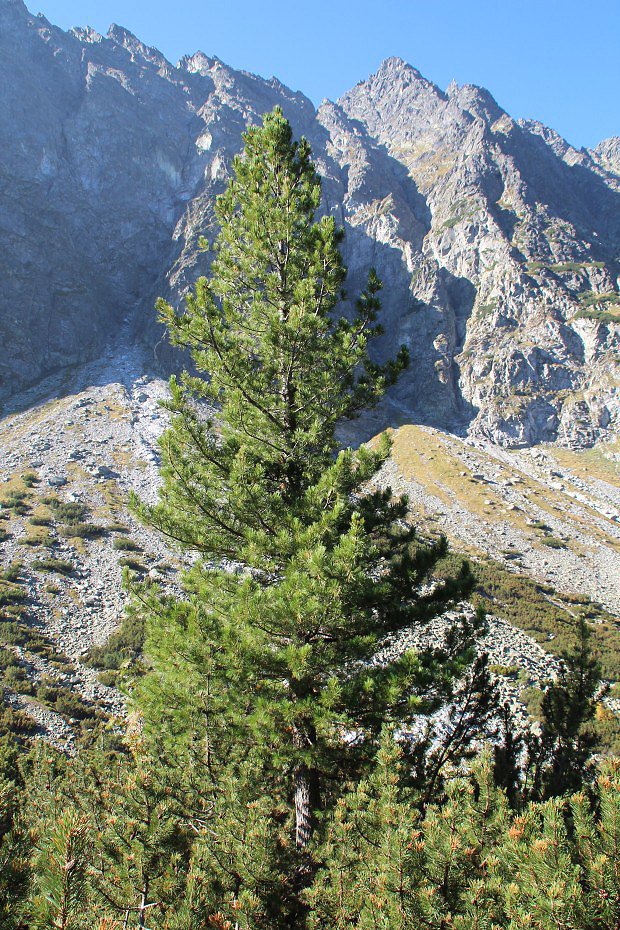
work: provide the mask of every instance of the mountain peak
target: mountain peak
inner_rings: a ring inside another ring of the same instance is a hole
[[[166,58],[158,49],[148,46],[142,42],[130,31],[124,27],[114,23],[108,28],[107,39],[124,48],[133,56],[137,56],[155,64],[159,67],[169,65]]]
[[[178,68],[189,73],[203,75],[207,74],[213,67],[218,59],[206,55],[203,51],[197,50],[194,54],[183,56],[178,63]]]
[[[487,89],[474,84],[467,83],[460,86],[453,80],[448,87],[446,93],[447,97],[454,102],[462,109],[474,116],[480,117],[490,124],[503,116],[505,111],[499,106],[492,95]]]
[[[392,56],[383,60],[374,76],[395,75],[412,78],[421,81],[425,84],[432,84],[422,74],[418,69],[403,59],[397,56]]]

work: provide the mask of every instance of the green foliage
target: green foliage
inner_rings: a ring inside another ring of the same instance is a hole
[[[519,928],[589,930],[615,927],[620,913],[620,877],[617,867],[617,850],[620,839],[620,785],[617,767],[605,769],[597,781],[595,803],[591,806],[583,794],[573,795],[569,802],[556,800],[529,806],[517,816],[510,811],[503,793],[494,787],[489,763],[480,763],[470,777],[453,779],[442,805],[432,806],[422,815],[399,794],[394,773],[398,761],[390,751],[373,781],[361,784],[339,804],[330,821],[324,867],[309,894],[312,905],[312,927],[414,930],[424,927],[453,927],[457,930],[487,930]]]
[[[594,722],[601,681],[601,667],[591,653],[591,634],[585,621],[581,620],[578,627],[577,642],[571,651],[564,654],[557,679],[549,685],[543,695],[540,709],[541,727],[540,737],[532,734],[529,740],[530,768],[531,792],[534,797],[556,797],[580,789],[594,777],[593,755],[598,743]]]
[[[17,745],[14,739],[5,733],[4,707],[0,705],[0,751],[0,926],[5,930],[20,930],[19,914],[28,893],[30,848],[28,832],[20,818],[20,794],[24,787],[18,767]]]
[[[106,528],[100,525],[88,522],[77,522],[59,526],[59,533],[64,536],[70,538],[96,538],[100,537],[106,533]]]
[[[65,560],[50,557],[42,560],[35,560],[30,564],[33,570],[64,575],[70,575],[74,571],[74,567],[72,563]]]
[[[54,495],[43,498],[43,503],[50,507],[57,522],[68,524],[83,522],[88,513],[88,508],[83,504],[79,502],[69,501],[63,501]]]
[[[48,676],[42,676],[36,690],[36,697],[42,703],[50,707],[61,715],[79,720],[98,716],[98,710],[91,704],[73,692],[57,680]]]
[[[567,543],[563,540],[557,537],[549,536],[544,536],[541,540],[542,544],[543,544],[550,548],[557,549],[567,549]]]
[[[20,577],[20,573],[23,567],[23,563],[18,561],[11,563],[8,567],[0,572],[0,589],[2,586],[1,582],[17,582]]]
[[[390,454],[387,436],[374,448],[338,451],[335,425],[376,401],[408,362],[405,351],[383,367],[370,362],[367,343],[381,331],[377,323],[379,282],[373,271],[351,315],[336,314],[346,273],[338,247],[342,236],[330,215],[315,221],[321,190],[306,140],[294,144],[289,124],[277,110],[245,134],[245,152],[234,161],[231,183],[215,205],[220,227],[210,279],[200,278],[183,314],[160,302],[160,312],[175,344],[190,350],[197,372],[171,381],[171,427],[161,439],[163,482],[158,506],[135,505],[140,516],[199,557],[183,579],[184,598],[167,596],[154,587],[141,589],[138,603],[147,617],[146,655],[153,668],[136,691],[150,733],[158,732],[173,746],[203,745],[215,785],[215,828],[201,836],[205,859],[228,865],[220,877],[220,910],[232,921],[238,908],[250,923],[303,928],[307,909],[302,897],[318,865],[311,850],[323,814],[336,803],[342,781],[373,768],[383,723],[404,727],[454,699],[468,709],[456,716],[448,743],[428,764],[428,790],[441,790],[442,771],[455,757],[468,751],[473,729],[481,728],[491,693],[483,662],[473,664],[473,645],[483,621],[456,623],[444,648],[373,662],[389,637],[412,625],[423,624],[470,593],[473,581],[467,562],[437,586],[423,586],[436,562],[446,554],[445,539],[423,545],[407,518],[407,501],[393,498],[391,491],[368,491],[368,483]],[[219,407],[217,430],[204,411],[204,400]]]
[[[41,836],[34,864],[36,887],[33,905],[33,927],[45,930],[86,930],[88,924],[85,915],[89,837],[88,822],[74,810],[63,811],[55,824],[50,823],[45,834]]]
[[[83,660],[89,665],[99,669],[110,670],[119,670],[124,667],[128,668],[134,665],[142,656],[145,632],[145,624],[144,617],[138,612],[134,610],[129,610],[122,619],[120,627],[107,640],[102,646],[92,646]]]
[[[48,516],[40,516],[37,515],[29,517],[28,521],[31,525],[39,527],[46,526],[50,526],[52,522],[52,518]]]
[[[601,293],[589,291],[584,291],[579,297],[580,302],[584,308],[600,305],[600,304],[613,303],[620,300],[620,295],[614,291],[606,293]]]
[[[0,581],[0,608],[15,606],[24,602],[27,597],[27,593],[21,586],[8,582]]]
[[[118,565],[127,569],[131,572],[141,575],[145,574],[148,570],[146,565],[138,559],[131,557],[123,557],[119,559]]]
[[[139,552],[142,551],[142,547],[134,541],[128,538],[118,537],[113,540],[113,546],[114,550]]]
[[[22,478],[11,480],[6,489],[0,489],[0,509],[7,511],[16,516],[23,516],[29,513],[30,509],[30,486],[26,484]]]
[[[0,677],[3,684],[18,693],[25,694],[32,694],[34,689],[23,665],[12,651],[6,648],[0,647]]]
[[[474,561],[471,566],[475,576],[474,603],[506,619],[513,625],[524,630],[545,648],[557,655],[571,649],[575,642],[575,615],[595,621],[590,627],[593,654],[601,664],[603,678],[612,681],[620,680],[620,632],[614,619],[599,606],[585,598],[575,601],[574,597],[562,594],[523,575],[512,572],[497,562],[488,559]],[[437,566],[436,575],[440,578],[454,572],[458,566],[458,556],[449,553]]]
[[[43,547],[48,548],[54,545],[54,538],[48,534],[42,535],[28,534],[21,538],[19,542],[23,545],[26,545],[30,547]]]

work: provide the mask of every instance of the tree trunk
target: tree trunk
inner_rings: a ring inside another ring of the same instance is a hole
[[[313,836],[316,821],[315,814],[320,798],[319,781],[318,772],[302,763],[294,769],[295,835],[295,843],[299,858],[293,880],[295,904],[289,916],[288,926],[293,930],[306,930],[309,910],[308,905],[303,902],[303,894],[313,881],[316,869],[316,864],[307,848]],[[294,737],[295,747],[300,748],[311,743],[310,734],[296,730]]]
[[[304,850],[311,840],[315,824],[315,817],[314,812],[319,803],[319,785],[318,774],[316,770],[308,767],[305,763],[300,763],[294,770],[295,829],[295,839],[297,850]],[[313,726],[296,728],[293,739],[295,748],[300,749],[313,745],[316,740],[316,733]]]
[[[144,882],[141,895],[141,899],[139,911],[139,928],[145,928],[145,912],[147,907],[149,888],[149,882],[147,877]]]
[[[311,839],[314,827],[313,797],[316,793],[316,773],[311,771],[305,766],[299,766],[295,771],[294,777],[295,789],[295,839],[297,849],[302,850],[307,846]]]

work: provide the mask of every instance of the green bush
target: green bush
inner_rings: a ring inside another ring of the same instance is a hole
[[[0,737],[4,737],[8,734],[17,737],[20,742],[24,738],[32,736],[38,729],[36,722],[27,714],[23,711],[14,708],[7,704],[0,703]]]
[[[147,567],[143,563],[136,559],[131,557],[124,557],[119,560],[119,566],[127,568],[134,572],[143,574],[147,572]]]
[[[14,691],[21,694],[32,695],[34,690],[31,681],[29,680],[25,669],[17,664],[10,665],[4,669],[2,674],[3,684]]]
[[[565,541],[557,537],[551,536],[546,536],[540,541],[545,545],[550,548],[557,549],[566,549],[567,545]]]
[[[496,614],[527,633],[540,643],[542,647],[556,655],[568,650],[574,645],[575,607],[570,601],[565,608],[559,603],[565,598],[551,586],[537,583],[526,576],[511,571],[500,563],[489,559],[482,561],[471,561],[472,569],[477,580],[473,601],[476,606],[480,605],[490,613]],[[582,607],[596,622],[591,625],[593,651],[601,663],[604,680],[611,681],[620,680],[620,632],[616,620],[594,603],[588,601]],[[458,571],[463,558],[456,553],[450,553],[439,566],[438,578]]]
[[[69,501],[65,502],[54,496],[44,498],[43,502],[51,508],[55,518],[58,522],[67,524],[83,522],[88,513],[88,509],[83,503]]]
[[[22,516],[28,514],[30,510],[28,502],[28,495],[27,491],[16,489],[10,489],[0,498],[0,509],[9,510],[16,515]]]
[[[145,623],[143,618],[130,614],[124,617],[118,630],[113,633],[104,644],[92,647],[83,660],[87,665],[107,671],[118,671],[122,666],[131,664],[141,656],[145,637]]]
[[[105,534],[106,530],[104,526],[88,522],[77,522],[59,526],[59,533],[63,536],[69,538],[95,538],[100,537]]]
[[[46,572],[52,572],[63,575],[70,575],[74,569],[73,563],[67,561],[55,558],[50,558],[46,559],[32,561],[32,567],[34,570]]]
[[[24,564],[20,561],[14,561],[5,569],[0,574],[0,580],[11,582],[15,582],[19,580],[20,571],[22,570]]]
[[[142,552],[142,548],[141,546],[129,538],[118,537],[113,540],[113,548],[122,551]]]
[[[54,545],[54,538],[48,534],[43,536],[29,535],[20,538],[19,542],[23,545],[26,545],[33,548],[40,547],[48,548]]]
[[[15,584],[4,582],[0,582],[0,607],[10,606],[23,603],[27,597],[27,592],[22,588]]]

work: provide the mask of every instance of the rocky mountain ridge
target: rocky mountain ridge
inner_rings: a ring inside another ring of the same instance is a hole
[[[104,355],[111,335],[146,348],[145,369],[165,372],[176,363],[151,308],[158,293],[179,304],[197,275],[208,270],[209,256],[198,249],[198,238],[214,236],[213,198],[226,184],[231,157],[240,149],[242,130],[279,104],[296,132],[308,136],[324,183],[324,207],[345,226],[345,257],[350,270],[348,290],[352,297],[372,264],[384,281],[384,336],[376,351],[381,358],[405,342],[413,355],[411,367],[380,410],[360,426],[360,433],[414,421],[515,447],[549,441],[576,447],[615,439],[619,416],[620,139],[608,139],[591,151],[577,150],[541,123],[512,120],[483,88],[451,85],[444,93],[403,60],[392,59],[336,102],[325,101],[317,110],[307,98],[278,82],[235,70],[199,52],[174,65],[122,28],[113,25],[105,38],[87,27],[66,32],[29,13],[21,0],[0,0],[0,336],[5,350],[0,361],[0,397],[10,410],[12,396],[46,376]]]

